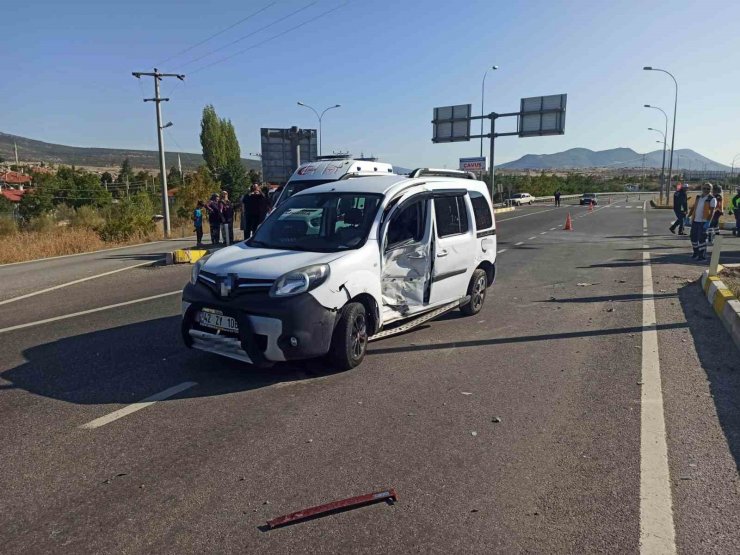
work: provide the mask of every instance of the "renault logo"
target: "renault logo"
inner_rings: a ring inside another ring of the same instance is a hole
[[[226,297],[230,296],[233,291],[236,287],[236,274],[232,273],[222,277],[219,280],[219,293],[221,297]]]

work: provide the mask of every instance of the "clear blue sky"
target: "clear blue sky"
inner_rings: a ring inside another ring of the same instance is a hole
[[[481,80],[486,67],[496,63],[501,68],[487,78],[486,109],[502,112],[515,111],[522,96],[569,93],[565,136],[497,140],[497,164],[530,153],[551,153],[578,146],[597,150],[623,146],[642,152],[657,149],[657,135],[645,129],[664,125],[660,113],[642,108],[646,102],[672,111],[673,83],[667,75],[642,71],[644,64],[671,70],[680,82],[676,148],[690,148],[727,165],[740,150],[740,64],[736,63],[740,47],[740,3],[726,1],[570,1],[318,0],[279,0],[260,14],[206,43],[157,67],[161,70],[187,73],[186,83],[164,82],[163,91],[172,101],[163,105],[165,120],[175,123],[165,136],[168,149],[200,152],[198,136],[201,110],[208,103],[234,122],[244,155],[259,151],[259,127],[315,127],[315,115],[295,104],[298,99],[319,108],[340,102],[343,107],[328,113],[324,120],[324,152],[341,149],[371,154],[404,167],[456,165],[458,156],[478,155],[478,142],[434,146],[430,140],[432,107],[469,102],[479,111]],[[139,83],[130,71],[150,71],[155,64],[274,2],[270,0],[131,0],[124,3],[110,0],[28,1],[14,3],[2,32],[0,131],[61,144],[130,148],[157,148],[153,106],[141,99],[153,95],[151,78]],[[256,30],[253,36],[194,63],[186,63]],[[338,6],[342,7],[273,41],[266,40]],[[200,67],[254,45],[258,45],[222,63],[194,72]],[[273,22],[305,6],[302,11],[278,23]]]

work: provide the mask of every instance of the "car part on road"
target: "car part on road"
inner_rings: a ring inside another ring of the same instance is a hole
[[[370,337],[368,341],[373,341],[400,334],[411,330],[423,324],[457,308],[462,304],[469,301],[469,297],[465,297],[460,301],[456,301],[443,306],[435,310],[428,312],[413,320],[404,323],[398,326],[383,330]]]
[[[362,495],[335,501],[325,504],[312,507],[281,516],[275,518],[267,521],[268,529],[272,529],[312,518],[323,516],[340,511],[356,508],[381,501],[398,502],[398,497],[394,487],[384,491]]]

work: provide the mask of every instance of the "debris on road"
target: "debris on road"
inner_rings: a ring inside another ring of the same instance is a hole
[[[582,287],[586,287],[591,286],[600,285],[600,282],[592,283],[585,282],[584,282],[577,283],[577,286]]]
[[[470,392],[463,392],[465,391],[461,392],[462,395],[465,395],[468,396],[473,394]]]
[[[494,423],[501,423],[502,421],[500,417],[496,416],[494,416],[491,421]]]
[[[315,506],[275,518],[267,521],[267,525],[271,529],[305,520],[310,518],[314,518],[333,513],[338,511],[356,508],[381,501],[389,501],[396,502],[398,498],[394,487],[384,491],[362,495],[331,502],[326,504]]]
[[[476,437],[478,435],[476,431],[471,431],[471,436]]]

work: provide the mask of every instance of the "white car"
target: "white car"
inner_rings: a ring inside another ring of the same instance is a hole
[[[528,193],[518,193],[511,196],[510,201],[511,205],[516,206],[520,206],[526,204],[532,205],[534,201],[534,197]]]
[[[496,274],[496,226],[487,184],[469,178],[429,176],[412,178],[396,175],[378,176],[327,183],[296,194],[275,209],[250,240],[220,250],[196,263],[182,296],[182,335],[187,346],[259,365],[329,355],[336,368],[347,369],[357,366],[364,357],[369,339],[404,331],[457,307],[466,315],[478,314]]]

